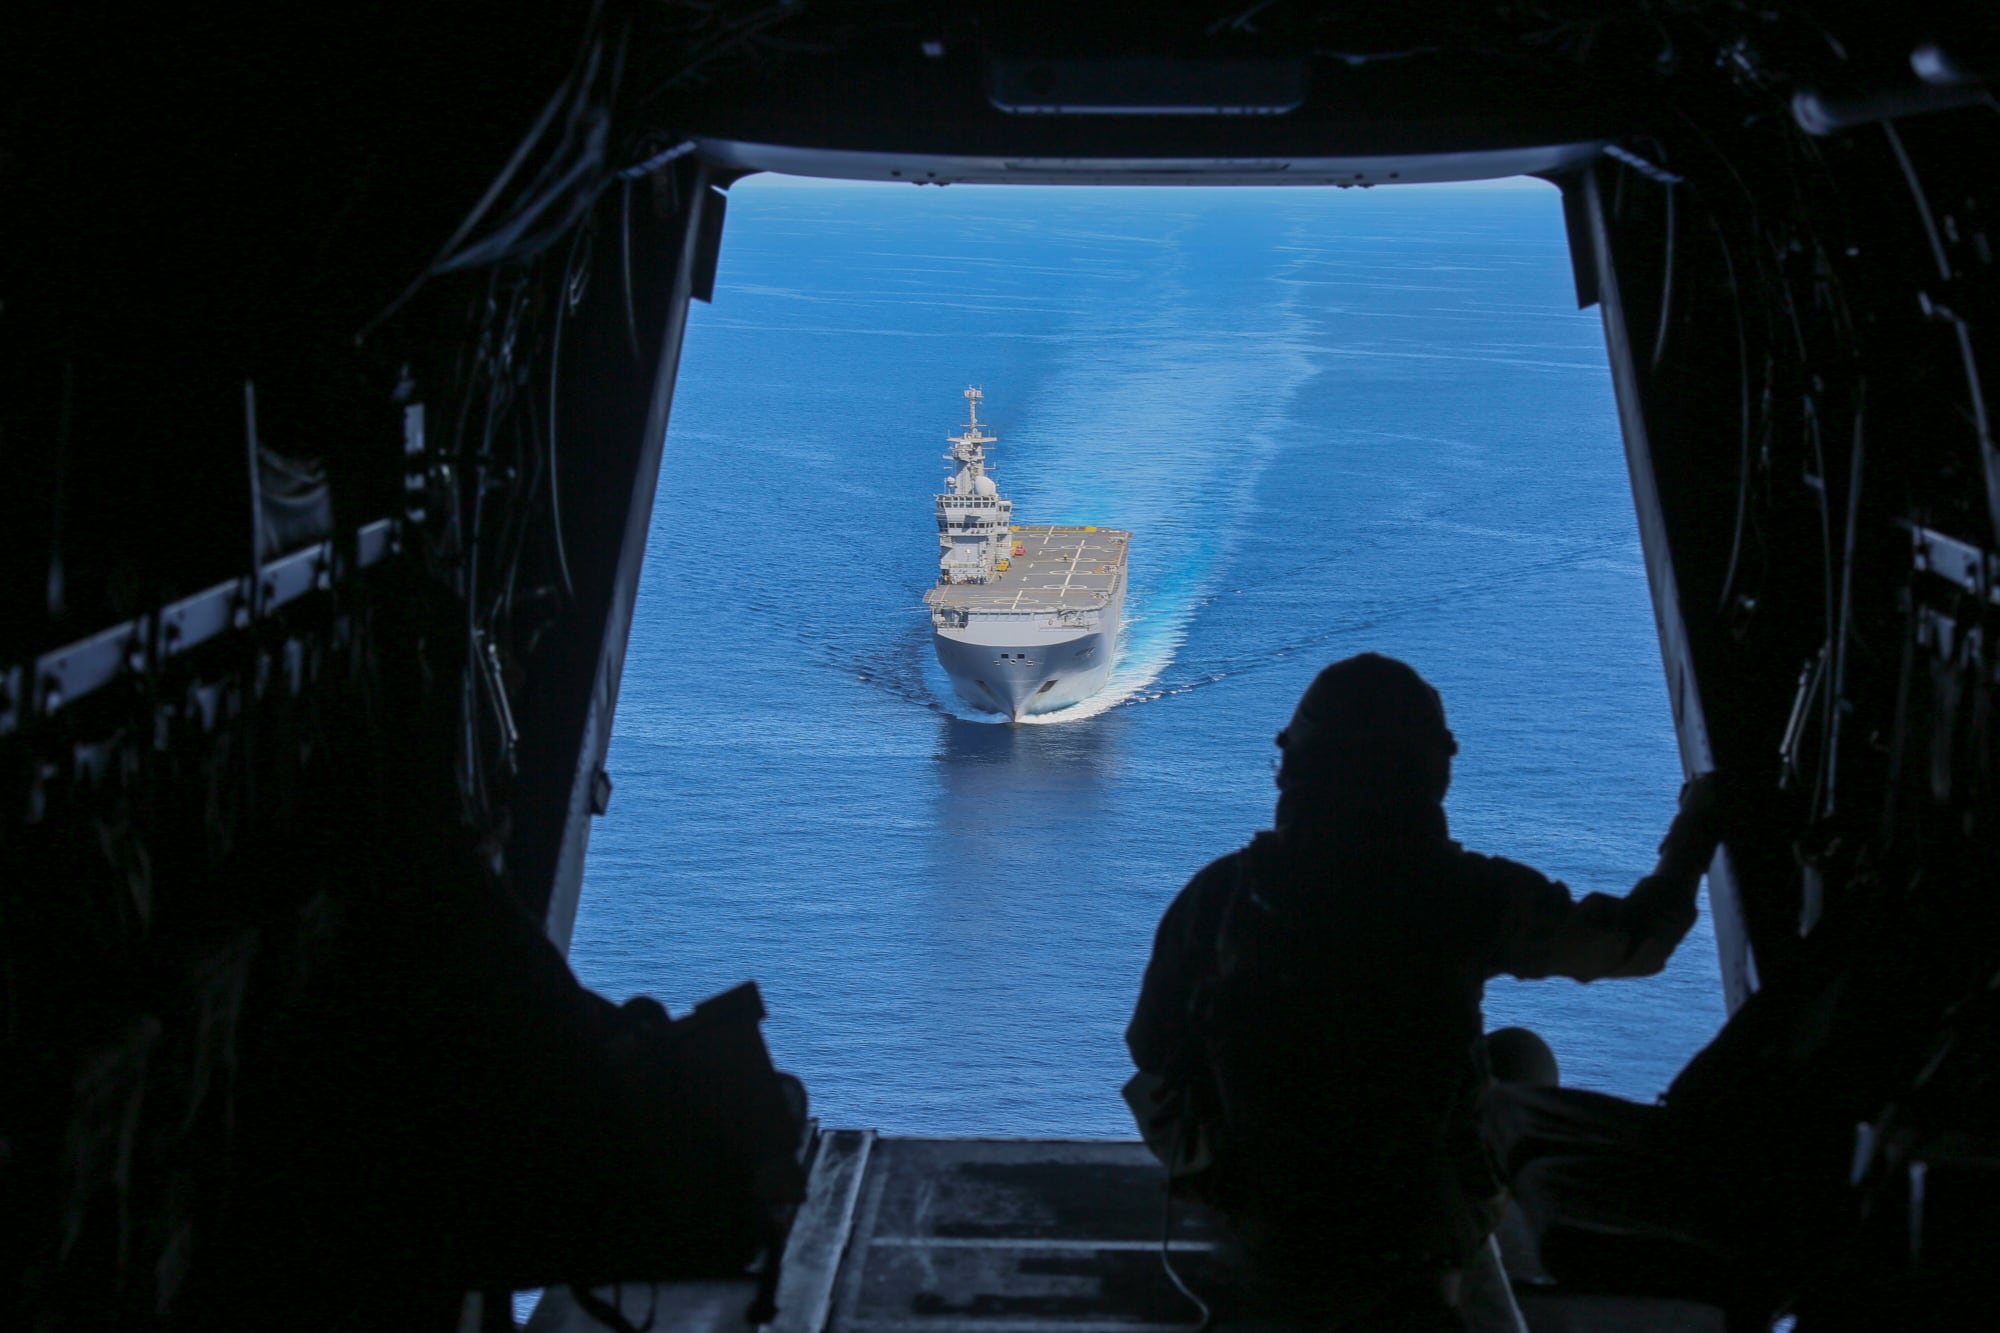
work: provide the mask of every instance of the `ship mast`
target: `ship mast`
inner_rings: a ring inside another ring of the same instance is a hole
[[[983,391],[976,387],[968,387],[963,393],[968,402],[969,419],[960,435],[946,437],[953,447],[946,460],[960,464],[956,488],[962,493],[973,493],[973,480],[984,475],[984,446],[996,443],[997,438],[984,433],[977,416],[978,405],[983,398]]]

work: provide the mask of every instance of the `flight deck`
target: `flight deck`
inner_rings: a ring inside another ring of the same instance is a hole
[[[939,585],[926,598],[934,608],[959,608],[972,613],[1036,612],[1095,609],[1108,603],[1122,586],[1130,532],[1093,526],[1025,525],[1010,529],[1011,545],[1005,569],[997,569],[989,582]]]

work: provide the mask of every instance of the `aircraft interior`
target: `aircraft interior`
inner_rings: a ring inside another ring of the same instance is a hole
[[[1158,1170],[1136,1143],[953,1143],[815,1123],[757,1037],[762,1002],[743,989],[685,1015],[587,993],[565,965],[592,824],[615,797],[607,754],[691,302],[712,300],[731,184],[757,171],[944,187],[1169,184],[1359,189],[1533,175],[1560,187],[1577,303],[1600,313],[1683,771],[1727,770],[1759,793],[1757,826],[1724,846],[1707,877],[1729,1021],[1665,1096],[1618,1126],[1543,1127],[1514,1144],[1515,1190],[1539,1249],[1520,1303],[1533,1329],[1964,1328],[1989,1308],[2000,1173],[2000,651],[2000,405],[1999,20],[1986,4],[1777,0],[1412,0],[1394,7],[1284,0],[1143,7],[862,0],[594,0],[576,4],[44,10],[10,15],[0,299],[0,757],[0,1169],[6,1326],[23,1329],[513,1329],[512,1292],[547,1288],[531,1329],[680,1327],[1009,1333],[1194,1328],[1203,1317],[1162,1270]],[[1192,1209],[1173,1222],[1172,1250],[1194,1278],[1215,1252],[1213,1223]]]

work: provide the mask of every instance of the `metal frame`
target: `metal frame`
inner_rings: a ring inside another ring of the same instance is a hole
[[[1626,317],[1603,190],[1602,168],[1591,168],[1565,190],[1578,209],[1602,321],[1669,698],[1684,774],[1710,772],[1717,766],[1703,694],[1683,613],[1672,543],[1656,470],[1642,387]],[[1732,1014],[1758,988],[1759,980],[1744,913],[1738,877],[1726,848],[1719,849],[1708,871],[1708,894],[1726,1004]]]
[[[1205,157],[1074,157],[1027,154],[1009,156],[860,150],[746,141],[720,137],[697,138],[704,157],[742,172],[761,171],[839,179],[941,184],[962,183],[1138,185],[1259,185],[1368,186],[1388,184],[1463,182],[1575,170],[1595,160],[1604,146],[1597,140],[1486,150],[1360,156],[1246,156],[1221,160]]]
[[[562,744],[566,793],[541,913],[546,932],[560,950],[567,951],[579,901],[591,819],[604,810],[610,788],[604,770],[628,644],[633,608],[639,587],[690,300],[706,298],[716,267],[723,199],[714,167],[690,156],[663,168],[680,184],[681,209],[672,222],[678,246],[649,402],[640,438],[621,479],[606,478],[608,493],[623,497],[621,536],[605,590],[602,615],[591,641],[595,644],[581,724]],[[608,513],[596,517],[617,521]]]

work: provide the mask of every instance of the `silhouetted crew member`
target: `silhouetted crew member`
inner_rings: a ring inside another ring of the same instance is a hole
[[[1313,681],[1277,742],[1282,750],[1275,828],[1199,871],[1164,914],[1126,1041],[1140,1071],[1126,1091],[1143,1133],[1174,1174],[1177,1189],[1228,1214],[1261,1273],[1288,1286],[1294,1275],[1338,1301],[1416,1326],[1410,1304],[1452,1324],[1459,1274],[1475,1262],[1489,1280],[1498,1274],[1488,1254],[1500,1188],[1477,1138],[1476,1105],[1491,1076],[1481,1008],[1485,980],[1496,975],[1590,979],[1656,974],[1696,919],[1696,887],[1716,847],[1708,783],[1691,783],[1653,871],[1622,899],[1594,893],[1575,901],[1563,885],[1520,863],[1466,851],[1449,838],[1442,805],[1457,747],[1436,691],[1405,663],[1368,653],[1330,665]]]

